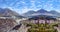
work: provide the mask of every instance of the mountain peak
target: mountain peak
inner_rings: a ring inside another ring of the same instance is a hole
[[[13,11],[8,8],[0,8],[0,14],[2,14],[2,16],[18,16],[19,14],[14,11]]]
[[[46,10],[42,9],[41,9],[36,12],[43,13],[48,12]]]
[[[29,16],[35,16],[42,15],[51,16],[55,16],[53,17],[57,16],[56,17],[60,16],[60,13],[59,13],[54,10],[49,11],[42,9],[41,9],[37,11],[29,11],[23,15],[28,17]]]

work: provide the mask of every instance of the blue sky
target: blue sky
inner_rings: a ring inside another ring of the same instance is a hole
[[[50,11],[51,10],[55,10],[59,12],[60,12],[60,0],[0,0],[0,7],[3,8],[9,8],[21,14],[26,12],[30,10],[35,10],[36,11],[42,8],[43,9]]]

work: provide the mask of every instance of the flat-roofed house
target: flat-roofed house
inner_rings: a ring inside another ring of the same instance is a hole
[[[48,17],[34,17],[30,18],[27,20],[22,21],[24,22],[35,23],[44,23],[42,24],[49,23],[53,23],[57,22],[57,19],[56,18]]]

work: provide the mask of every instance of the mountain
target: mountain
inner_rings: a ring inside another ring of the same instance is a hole
[[[14,11],[11,10],[7,8],[3,9],[0,9],[0,14],[2,14],[4,16],[19,16],[19,14]]]
[[[58,11],[53,10],[52,9],[49,13],[53,14],[59,17],[60,17],[60,13],[56,12]]]
[[[59,16],[60,18],[59,14],[60,16],[60,13],[57,12],[52,10],[53,11],[49,11],[42,9],[41,9],[37,11],[30,11],[23,15],[27,17],[39,16],[42,16],[40,15],[45,16],[43,15],[48,16],[58,17]],[[28,15],[29,15],[30,16],[28,16]]]
[[[34,16],[35,15],[42,15],[53,16],[53,15],[46,10],[42,9],[39,10],[35,13],[31,14]]]
[[[18,14],[18,13],[7,8],[0,8],[0,16],[8,17],[7,16],[9,17],[12,16],[20,17],[20,18],[24,17]]]
[[[45,9],[41,9],[36,12],[38,13],[47,13],[49,11],[43,10]]]
[[[32,14],[36,12],[32,10],[29,11],[23,14],[22,15],[26,17],[26,16],[30,16]]]

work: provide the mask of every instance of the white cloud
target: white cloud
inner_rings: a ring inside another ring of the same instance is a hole
[[[9,5],[12,6],[14,6],[12,5],[16,3],[13,2]]]
[[[14,11],[20,14],[22,14],[22,9],[14,8],[14,7],[7,7],[8,8],[11,9],[12,11]],[[6,7],[5,7],[6,8]]]
[[[15,8],[11,7],[5,6],[1,8],[7,8],[13,10]]]
[[[43,4],[45,1],[42,1]]]
[[[22,10],[20,9],[14,8],[14,12],[15,11],[20,14],[22,14]]]
[[[49,0],[48,2],[53,2],[53,0]]]
[[[42,2],[38,2],[36,3],[40,3]]]
[[[36,2],[34,1],[36,0],[31,0],[32,3]]]
[[[28,11],[29,9],[26,7],[25,7],[22,9],[22,13],[24,13]]]
[[[23,1],[22,1],[19,3],[25,4],[27,4]]]
[[[32,8],[36,9],[35,2],[35,0],[31,0],[31,9],[34,9]]]
[[[48,9],[48,10],[51,10],[54,9],[53,4],[50,4],[53,3],[55,1],[55,2],[60,2],[60,0],[49,0],[46,2],[42,0],[42,1],[40,2],[40,0],[30,0],[29,4],[31,4],[31,6],[28,8],[28,3],[25,2],[25,0],[14,0],[14,1],[13,0],[6,0],[6,3],[10,5],[6,5],[6,4],[3,5],[2,3],[3,8],[6,8],[6,7],[14,10],[17,11],[18,13],[24,13],[30,10],[35,10],[35,11],[41,9],[41,8]],[[60,7],[60,5],[57,5],[57,7],[56,8],[59,8]],[[2,2],[2,0],[0,0],[0,3]],[[36,3],[38,3],[38,5],[36,6]],[[10,1],[13,1],[13,2],[10,2]],[[44,2],[43,4],[42,2]],[[15,7],[13,8],[13,7]],[[10,3],[10,4],[9,3]]]
[[[16,1],[18,2],[14,3],[15,5],[13,6],[18,7],[20,6],[22,7],[26,6],[26,2],[22,1]],[[22,5],[23,6],[21,6],[21,5]]]
[[[53,8],[53,4],[45,3],[47,4],[44,4],[43,8],[47,10],[52,10]]]
[[[38,5],[37,7],[42,7],[42,5]]]

